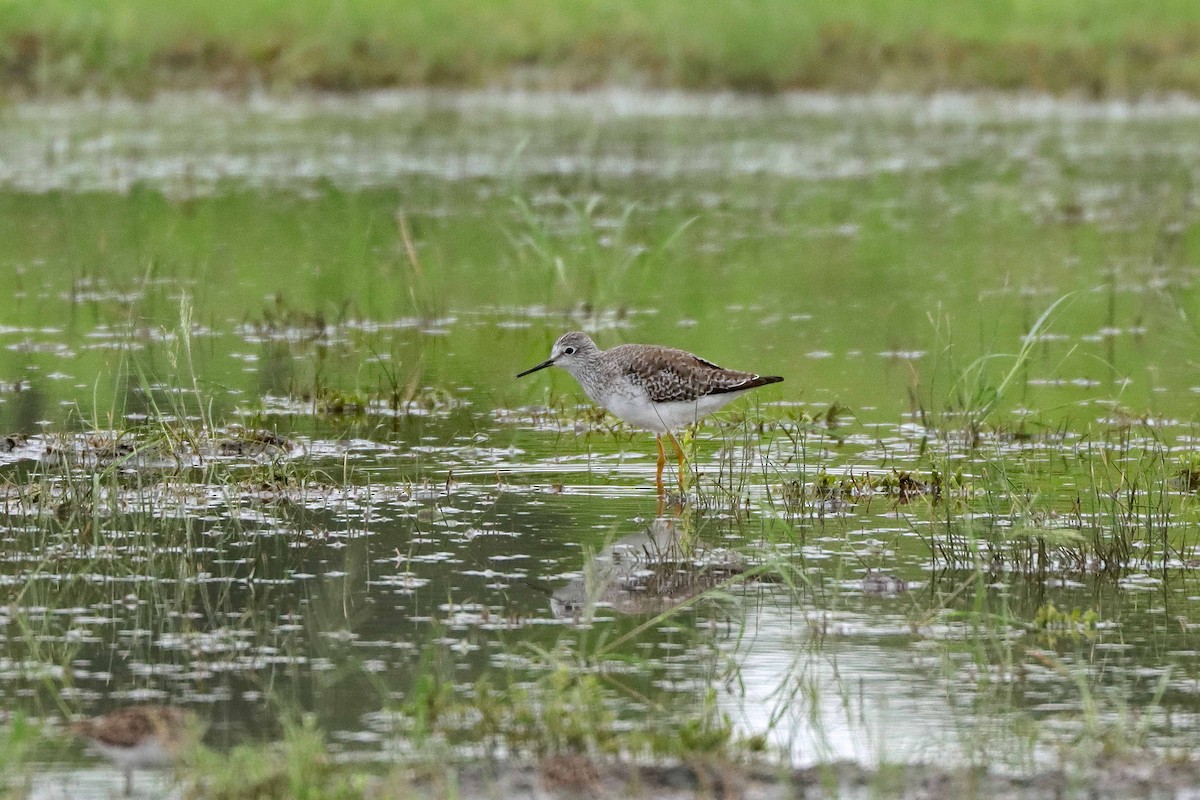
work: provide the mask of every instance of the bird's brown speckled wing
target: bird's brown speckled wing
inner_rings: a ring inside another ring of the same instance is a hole
[[[116,710],[100,717],[76,723],[72,728],[76,733],[107,745],[119,747],[133,747],[146,740],[155,737],[169,740],[176,737],[177,729],[186,724],[186,712],[177,708],[161,706],[135,706]]]
[[[641,350],[636,359],[630,359],[623,365],[633,381],[643,386],[652,402],[691,402],[708,395],[746,390],[782,380],[782,378],[726,369],[687,352],[670,348],[646,347]]]

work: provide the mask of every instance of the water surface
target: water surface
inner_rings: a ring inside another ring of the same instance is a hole
[[[479,680],[533,686],[564,665],[596,673],[618,728],[656,730],[701,707],[710,687],[740,736],[761,735],[793,761],[1055,763],[1087,741],[1187,752],[1198,731],[1194,487],[1188,479],[1195,439],[1198,117],[1195,103],[1093,104],[1007,97],[701,96],[614,91],[591,95],[388,93],[350,97],[164,96],[148,103],[94,99],[9,105],[0,111],[0,271],[9,298],[0,321],[0,429],[24,435],[5,452],[5,649],[0,685],[6,704],[49,719],[145,699],[190,704],[211,719],[214,744],[276,736],[262,712],[281,700],[315,712],[341,752],[385,760],[412,751],[408,705],[437,674],[467,698]],[[657,520],[652,440],[592,411],[568,375],[511,376],[541,360],[559,332],[587,329],[605,346],[643,340],[684,347],[723,364],[787,376],[702,427],[688,445],[694,479],[685,511]],[[244,447],[238,426],[278,432],[287,442]]]

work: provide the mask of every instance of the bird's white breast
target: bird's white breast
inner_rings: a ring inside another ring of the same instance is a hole
[[[652,403],[644,391],[629,387],[631,391],[616,391],[592,399],[632,426],[660,433],[681,429],[716,411],[734,399],[739,393],[727,393],[704,396],[695,401],[679,401]]]
[[[91,742],[93,748],[112,761],[121,769],[130,768],[157,767],[167,766],[173,763],[174,754],[156,738],[150,737],[135,745],[131,746],[114,745],[96,741]]]

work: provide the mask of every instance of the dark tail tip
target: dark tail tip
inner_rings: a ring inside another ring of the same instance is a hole
[[[784,381],[783,376],[757,376],[750,382],[746,388],[755,388]]]

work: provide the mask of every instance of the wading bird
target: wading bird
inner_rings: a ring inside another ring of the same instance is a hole
[[[196,716],[188,710],[172,706],[152,705],[139,705],[121,708],[100,716],[73,723],[69,728],[76,734],[86,739],[94,749],[112,761],[125,775],[125,796],[132,794],[132,773],[135,768],[159,768],[173,765],[185,749],[198,743],[201,737],[202,729]]]
[[[626,344],[601,351],[586,333],[569,331],[557,339],[547,360],[518,374],[518,378],[551,366],[561,367],[574,377],[591,400],[631,425],[656,433],[658,456],[656,479],[660,499],[664,494],[662,476],[666,458],[662,440],[664,434],[669,438],[677,453],[679,487],[683,489],[684,452],[673,432],[714,412],[751,389],[782,381],[782,377],[725,369],[686,351],[654,345]]]

